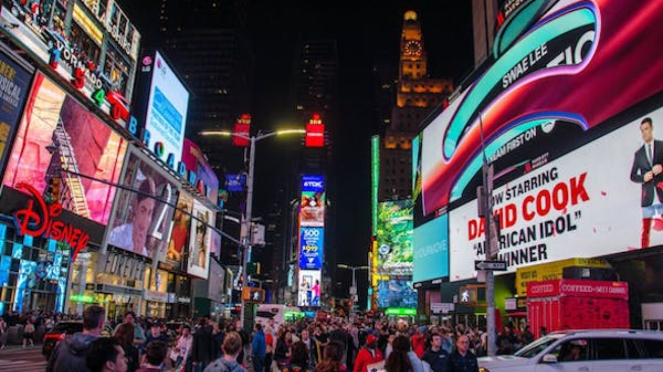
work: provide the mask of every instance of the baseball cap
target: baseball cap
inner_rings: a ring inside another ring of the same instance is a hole
[[[370,334],[367,336],[366,343],[368,345],[374,344],[377,340],[377,339],[373,334]]]

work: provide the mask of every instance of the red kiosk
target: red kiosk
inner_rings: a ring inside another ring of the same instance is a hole
[[[528,322],[535,337],[539,338],[541,327],[545,327],[548,332],[567,329],[624,328],[629,328],[628,283],[589,280],[561,279],[538,282],[530,282],[527,286],[527,304]]]

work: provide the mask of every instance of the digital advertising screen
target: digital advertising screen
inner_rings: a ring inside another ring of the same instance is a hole
[[[299,268],[305,270],[317,270],[322,268],[323,255],[324,249],[324,228],[306,227],[302,227],[300,230],[300,253]]]
[[[413,282],[417,283],[449,276],[449,254],[448,215],[445,214],[414,229],[413,238]]]
[[[39,73],[35,76],[33,87],[28,100],[10,153],[2,184],[15,189],[20,182],[33,186],[39,192],[44,192],[54,178],[61,179],[60,193],[56,196],[65,208],[78,215],[104,225],[108,223],[116,193],[116,188],[98,180],[114,183],[119,181],[127,147],[127,141],[45,76]]]
[[[208,198],[212,203],[216,205],[218,201],[219,180],[200,147],[190,140],[185,138],[183,144],[182,157],[182,161],[186,167],[188,173],[187,178],[189,182],[193,181],[192,186]]]
[[[391,279],[389,280],[378,280],[378,294],[377,299],[379,308],[397,307],[402,308],[417,308],[417,292],[413,289],[412,282],[410,281],[398,279]]]
[[[320,306],[320,293],[322,284],[321,283],[321,270],[299,270],[298,283],[298,306]]]
[[[413,233],[412,200],[402,200],[400,201],[392,201],[379,203],[378,210],[378,227],[377,231],[378,257],[378,275],[387,275],[391,277],[411,277],[413,273]]]
[[[173,225],[169,244],[166,256],[159,260],[175,264],[177,268],[182,269],[187,265],[186,259],[188,251],[191,225],[191,214],[193,210],[193,198],[189,193],[182,191],[179,196],[177,204],[177,208],[174,212]]]
[[[302,188],[300,212],[300,225],[308,227],[324,227],[325,219],[325,196],[324,177],[315,175],[306,175],[302,177]]]
[[[164,155],[174,154],[174,164],[181,162],[189,99],[189,93],[178,77],[159,52],[155,52],[145,120],[145,129],[149,134],[149,148],[153,149],[155,143],[161,143]]]
[[[0,173],[4,168],[10,147],[10,143],[22,113],[26,98],[29,92],[32,74],[17,64],[14,60],[4,53],[0,51]]]
[[[188,273],[199,278],[207,279],[209,271],[210,251],[212,248],[212,230],[208,225],[215,226],[215,216],[214,212],[206,207],[201,203],[194,199],[192,215],[196,218],[192,218],[189,245],[189,260],[187,270]]]
[[[179,190],[174,180],[167,176],[145,155],[134,149],[128,155],[123,175],[120,183],[131,190],[121,190],[118,194],[114,209],[114,215],[107,231],[107,244],[147,257],[155,259],[166,255],[169,243],[174,210],[173,206],[177,204]]]

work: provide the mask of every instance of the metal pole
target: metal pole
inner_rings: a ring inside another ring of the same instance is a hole
[[[248,286],[248,282],[247,265],[251,258],[251,230],[252,208],[253,189],[254,167],[255,149],[256,137],[250,137],[249,172],[247,182],[247,191],[245,224],[245,228],[243,233],[242,242],[244,246],[243,259],[243,288]],[[242,324],[245,324],[245,313],[246,303],[242,297],[241,318]]]

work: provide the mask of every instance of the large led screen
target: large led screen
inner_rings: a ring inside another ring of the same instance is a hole
[[[414,229],[413,246],[414,255],[413,262],[413,282],[420,282],[442,278],[449,275],[449,250],[448,227],[448,215],[445,214]]]
[[[660,26],[663,8],[651,2],[644,3],[608,0],[594,1],[563,0],[558,2],[507,49],[474,81],[463,84],[465,90],[458,93],[447,108],[423,130],[421,153],[422,194],[415,202],[426,216],[441,208],[454,206],[473,199],[482,161],[482,137],[490,161],[502,160],[497,173],[506,172],[508,167],[528,161],[531,167],[553,159],[587,142],[588,138],[609,130],[610,119],[641,102],[645,102],[663,90],[663,64],[650,62],[663,59],[663,48],[654,47],[663,39],[663,30]],[[537,151],[539,156],[515,157],[513,153],[532,140],[531,131],[536,128],[540,140],[546,136],[550,142],[539,141],[552,152]],[[550,136],[543,124],[564,122],[565,132]]]
[[[298,283],[298,306],[320,306],[320,296],[322,283],[321,282],[321,270],[299,270]]]
[[[529,167],[525,166],[512,170],[518,177],[496,188],[493,193],[495,213],[499,216],[501,230],[498,259],[508,262],[508,272],[513,272],[519,267],[577,257],[593,257],[663,244],[663,174],[658,172],[663,164],[663,140],[663,111],[663,107],[652,111],[642,112],[628,123],[561,157]],[[450,211],[450,234],[451,280],[463,280],[474,276],[474,260],[485,259],[484,238],[484,224],[477,217],[477,204],[474,200]],[[650,156],[644,145],[650,138],[653,145]],[[547,126],[546,131],[554,133],[560,125]],[[546,157],[545,148],[540,156]],[[616,120],[607,125],[620,123]]]
[[[417,308],[417,292],[413,289],[411,281],[396,279],[391,279],[389,280],[382,280],[378,281],[378,294],[377,299],[379,308],[388,308],[392,307],[401,308]]]
[[[191,223],[191,215],[193,208],[193,198],[189,193],[181,192],[174,215],[171,236],[166,256],[159,259],[161,260],[175,264],[177,269],[183,269],[187,263],[186,259],[188,252]]]
[[[44,192],[53,179],[61,179],[60,193],[56,196],[65,208],[81,216],[105,225],[108,223],[117,188],[97,180],[115,183],[119,181],[127,146],[127,142],[97,117],[42,74],[37,74],[17,133],[7,165],[3,182],[5,186],[15,188],[18,183],[24,182],[33,186],[38,192]]]
[[[215,226],[215,217],[214,212],[206,207],[198,201],[194,199],[193,208],[193,216],[190,233],[191,238],[189,242],[189,252],[190,252],[187,272],[192,275],[207,280],[209,271],[210,251],[212,248],[212,230],[209,226]]]
[[[321,176],[302,176],[302,188],[300,214],[300,226],[317,227],[324,227],[325,217],[325,197],[324,178]]]
[[[379,203],[378,212],[378,227],[377,232],[378,254],[378,275],[387,275],[391,277],[400,277],[407,276],[411,278],[413,271],[413,250],[412,239],[413,231],[412,200],[402,200]]]
[[[299,265],[300,269],[309,270],[316,270],[322,268],[322,264],[324,248],[324,228],[302,227],[300,231],[300,256]]]
[[[145,129],[149,134],[149,148],[153,149],[155,143],[161,143],[163,147],[163,154],[174,154],[174,164],[177,165],[181,159],[185,132],[189,98],[189,93],[171,68],[160,54],[156,51],[154,62],[145,122]]]
[[[18,125],[24,104],[29,91],[31,75],[28,71],[21,67],[8,56],[0,51],[0,173],[4,166],[10,146],[10,142],[14,131]]]
[[[107,244],[147,257],[155,259],[163,256],[168,247],[174,210],[178,197],[178,189],[174,181],[164,175],[148,157],[142,155],[137,151],[131,151],[128,157],[121,184],[129,189],[120,191],[115,205],[114,214],[108,234]]]
[[[208,198],[212,203],[216,205],[218,200],[219,180],[200,147],[190,140],[185,138],[183,144],[182,157],[182,161],[185,165],[189,174],[187,176],[188,181],[200,192]]]

